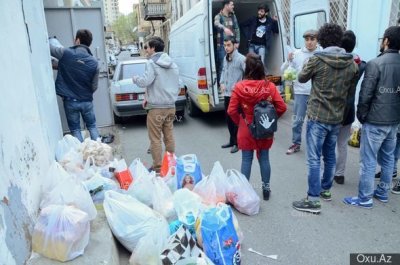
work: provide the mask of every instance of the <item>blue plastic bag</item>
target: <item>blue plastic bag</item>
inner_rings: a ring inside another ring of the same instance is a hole
[[[202,174],[199,162],[198,161],[196,155],[192,154],[187,154],[189,155],[184,155],[178,158],[177,161],[176,167],[177,183],[177,189],[184,188],[188,188],[189,190],[193,190],[194,186],[199,182],[200,182],[202,178]]]
[[[217,265],[237,265],[241,264],[240,247],[239,239],[233,223],[233,216],[232,209],[228,206],[224,204],[219,204],[217,207],[209,208],[202,213],[201,224],[201,232],[203,243],[203,249],[209,259]]]

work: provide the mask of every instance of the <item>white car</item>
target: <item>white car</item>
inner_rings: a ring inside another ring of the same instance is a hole
[[[142,115],[146,115],[147,113],[145,109],[143,109],[142,104],[145,94],[145,89],[133,84],[132,77],[135,75],[140,75],[144,73],[147,59],[143,58],[138,58],[132,60],[119,62],[116,68],[112,82],[110,86],[110,95],[114,116],[114,123],[120,123],[123,121],[123,117],[128,117]],[[186,92],[184,87],[182,86],[177,100],[175,104],[176,108],[177,120],[181,120],[184,116],[186,103],[186,98],[185,96]]]
[[[134,46],[129,49],[130,53],[131,58],[133,56],[140,56],[140,49],[139,51],[138,47]]]

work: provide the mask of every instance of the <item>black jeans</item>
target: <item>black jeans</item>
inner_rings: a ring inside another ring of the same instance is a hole
[[[225,96],[224,99],[224,104],[226,116],[227,123],[230,136],[229,144],[237,145],[237,138],[238,126],[234,123],[230,117],[227,112],[230,100],[230,97]]]

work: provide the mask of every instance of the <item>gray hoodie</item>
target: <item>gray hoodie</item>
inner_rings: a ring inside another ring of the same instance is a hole
[[[140,76],[133,76],[132,81],[140,87],[145,87],[147,96],[146,96],[148,108],[171,108],[175,107],[175,102],[177,99],[179,92],[179,72],[178,67],[166,53],[159,52],[152,55],[146,64],[146,70],[144,74]]]

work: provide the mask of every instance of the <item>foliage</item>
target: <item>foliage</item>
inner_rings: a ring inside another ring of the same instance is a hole
[[[112,29],[115,33],[117,38],[123,43],[125,44],[132,43],[136,41],[137,41],[137,31],[134,32],[134,30],[137,26],[138,22],[137,14],[136,11],[133,12],[126,15],[121,14],[118,18],[112,25]]]

